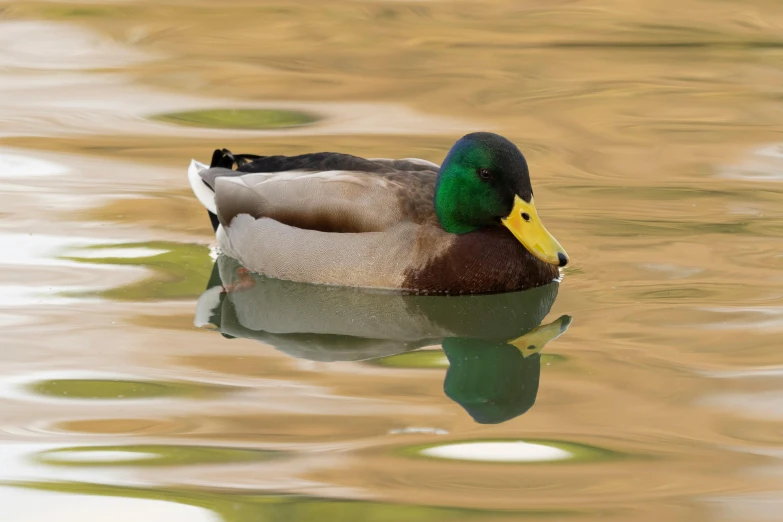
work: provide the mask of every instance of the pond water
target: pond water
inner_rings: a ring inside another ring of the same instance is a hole
[[[11,1],[0,2],[0,260],[0,409],[0,518],[7,522],[80,521],[452,521],[572,520],[579,521],[773,521],[783,512],[783,271],[783,5],[773,2],[684,0],[680,2],[422,1],[94,1],[82,3]],[[249,274],[212,250],[214,239],[207,217],[187,185],[186,170],[191,158],[208,161],[214,148],[281,155],[333,149],[369,157],[418,157],[439,163],[456,138],[475,130],[497,131],[517,143],[529,160],[538,211],[572,259],[561,282],[520,294],[450,298],[404,296],[274,281]]]

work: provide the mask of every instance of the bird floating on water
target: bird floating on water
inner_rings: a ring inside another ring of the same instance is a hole
[[[527,162],[517,147],[507,139],[494,133],[479,132],[466,135],[456,142],[441,165],[419,159],[368,159],[340,153],[324,152],[296,156],[235,154],[225,149],[215,151],[210,166],[192,161],[188,175],[194,193],[208,211],[222,251],[252,271],[272,278],[319,284],[395,290],[416,294],[462,294],[519,291],[546,284],[559,279],[559,269],[570,260],[558,241],[545,229],[536,210]]]

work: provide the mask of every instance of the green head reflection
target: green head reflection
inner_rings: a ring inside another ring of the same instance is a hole
[[[445,394],[464,408],[476,422],[483,424],[494,424],[501,423],[523,414],[531,408],[536,400],[539,384],[541,360],[541,351],[546,344],[563,333],[570,323],[570,316],[562,316],[554,322],[535,328],[531,332],[509,342],[494,342],[481,339],[461,338],[445,338],[441,344],[449,362],[444,385]]]
[[[525,413],[534,405],[538,390],[542,350],[546,344],[565,332],[572,320],[565,316],[541,326],[557,295],[558,282],[517,293],[452,297],[418,296],[280,281],[251,274],[230,258],[220,257],[216,263],[208,287],[198,302],[195,323],[200,326],[213,324],[225,337],[256,339],[294,357],[320,361],[370,361],[390,367],[437,367],[449,361],[444,386],[446,395],[459,404],[479,423],[500,423]],[[440,344],[446,357],[417,357],[413,350]],[[418,366],[415,361],[430,363]]]

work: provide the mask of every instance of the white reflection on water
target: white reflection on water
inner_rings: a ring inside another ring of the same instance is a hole
[[[746,320],[728,320],[714,321],[701,326],[704,328],[719,330],[779,330],[783,329],[783,307],[775,306],[747,306],[745,307],[715,307],[703,308],[704,311],[722,314],[730,314],[754,317],[756,319]]]
[[[13,309],[19,307],[42,305],[60,306],[86,302],[84,298],[68,297],[61,294],[68,292],[76,292],[80,293],[93,292],[99,289],[91,287],[67,286],[39,286],[39,287],[27,285],[0,285],[0,307]]]
[[[10,266],[24,274],[33,283],[26,283],[15,278],[6,282],[0,280],[0,307],[18,307],[44,304],[49,305],[62,305],[85,301],[84,295],[76,299],[76,294],[85,294],[102,290],[106,284],[79,284],[62,284],[72,279],[78,272],[70,269],[86,271],[85,263],[62,258],[68,256],[90,258],[129,258],[150,256],[167,252],[166,250],[146,248],[92,248],[114,243],[114,241],[40,234],[20,234],[0,232],[0,244],[10,245],[0,258],[0,266]],[[139,267],[115,267],[110,265],[90,264],[90,270],[100,270],[112,273],[134,275],[142,272]],[[68,278],[60,277],[50,270],[54,268],[69,268]]]
[[[421,453],[427,456],[446,459],[493,462],[540,462],[565,460],[574,457],[570,452],[557,448],[540,444],[536,444],[519,441],[501,441],[497,442],[470,442],[438,446],[425,449]]]
[[[416,427],[413,426],[409,427],[390,430],[389,434],[424,434],[445,435],[449,433],[448,431],[443,429],[431,427]]]
[[[717,394],[713,395],[700,400],[697,404],[703,406],[709,406],[729,410],[739,416],[747,418],[757,418],[769,420],[779,420],[783,419],[783,392],[777,391],[766,391],[764,392],[731,393]]]
[[[714,509],[718,520],[728,520],[742,522],[752,522],[780,521],[783,510],[783,497],[779,492],[762,493],[715,497],[703,499],[708,506]]]
[[[46,456],[47,461],[52,461],[68,463],[116,463],[150,460],[158,458],[158,454],[152,453],[112,450],[96,450],[94,451],[59,451],[47,453]]]
[[[16,488],[0,488],[0,502],[3,506],[3,522],[49,522],[53,520],[60,522],[76,522],[106,520],[114,522],[161,521],[172,522],[215,522],[221,519],[208,509],[165,501],[44,492],[27,490]]]
[[[783,181],[783,144],[774,144],[763,147],[752,152],[747,159],[738,165],[729,166],[719,169],[718,175],[723,178],[734,179],[749,181]]]
[[[127,248],[118,247],[114,248],[108,248],[86,249],[68,252],[70,256],[87,259],[97,259],[120,258],[128,259],[135,258],[143,258],[155,256],[169,252],[168,250],[147,248],[148,247],[137,247]]]
[[[66,253],[67,249],[82,248],[112,243],[110,241],[86,238],[54,236],[41,234],[26,234],[0,233],[0,244],[12,245],[12,248],[5,249],[0,260],[1,265],[15,265],[21,267],[39,266],[54,267],[81,267],[81,263],[57,257]]]
[[[32,177],[66,174],[70,169],[64,165],[41,159],[16,154],[0,153],[0,178],[17,178],[22,179]]]
[[[732,379],[739,378],[783,377],[783,366],[777,365],[770,365],[771,366],[745,368],[740,370],[730,370],[708,371],[698,372],[704,375],[713,378],[728,378]]]
[[[70,482],[89,482],[131,487],[144,485],[144,481],[138,477],[134,471],[121,467],[54,466],[40,462],[37,458],[43,453],[48,453],[61,448],[54,444],[44,444],[14,443],[10,442],[0,445],[0,460],[3,472],[3,481],[14,482],[32,482],[52,480]],[[3,522],[7,520],[6,515],[9,511],[8,506],[4,500],[4,495],[0,494],[0,502]],[[4,491],[0,482],[0,493]],[[90,517],[84,520],[97,520]]]
[[[125,47],[107,38],[72,25],[54,22],[30,21],[17,21],[0,21],[0,66],[24,69],[83,69],[117,67],[148,60],[147,56],[130,48]]]
[[[108,243],[108,241],[82,238],[71,238],[38,234],[24,234],[0,233],[0,244],[10,245],[0,258],[0,265],[15,267],[38,284],[26,283],[16,280],[5,283],[0,282],[0,307],[12,308],[45,304],[50,305],[66,305],[85,300],[63,295],[77,292],[81,293],[98,291],[101,287],[76,284],[63,286],[62,281],[53,281],[50,277],[40,276],[36,279],[31,269],[36,267],[47,268],[76,268],[83,269],[83,265],[77,262],[58,258],[68,248],[93,246]],[[112,267],[97,266],[98,269],[110,270]]]

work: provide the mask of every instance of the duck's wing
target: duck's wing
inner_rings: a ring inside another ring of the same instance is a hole
[[[221,224],[228,225],[237,215],[247,214],[256,219],[269,218],[296,228],[326,232],[354,233],[383,231],[401,222],[417,220],[418,215],[428,206],[432,214],[431,189],[429,198],[421,197],[426,190],[424,186],[433,184],[421,179],[401,182],[385,177],[369,175],[365,172],[336,170],[320,172],[292,171],[269,174],[247,174],[239,176],[216,176],[214,186],[217,215]]]
[[[390,167],[396,170],[409,171],[432,171],[437,172],[441,168],[438,164],[425,160],[417,158],[389,159],[387,158],[372,158],[369,161]]]
[[[436,171],[430,169],[398,170],[389,165],[348,155],[331,153],[321,153],[293,157],[277,156],[256,157],[246,162],[244,156],[231,158],[238,170],[231,170],[222,166],[198,169],[198,176],[214,195],[214,211],[220,223],[227,225],[239,214],[248,214],[256,219],[269,218],[296,228],[326,232],[381,232],[402,222],[423,223],[434,218],[433,199]],[[396,163],[400,167],[410,163]]]

